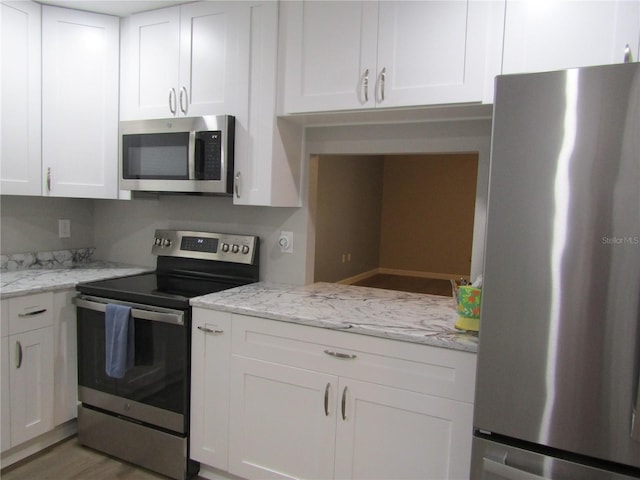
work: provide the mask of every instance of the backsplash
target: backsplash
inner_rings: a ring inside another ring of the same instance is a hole
[[[31,269],[44,269],[67,268],[79,264],[84,264],[90,262],[95,249],[91,247],[76,249],[39,252],[15,253],[17,254],[0,255],[0,270],[7,271],[13,271]]]

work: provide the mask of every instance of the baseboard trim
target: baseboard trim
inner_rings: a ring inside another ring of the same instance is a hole
[[[355,283],[373,276],[377,274],[379,269],[376,268],[369,271],[350,277],[338,281],[335,283],[350,285]]]
[[[426,278],[444,280],[458,280],[463,279],[470,280],[469,275],[428,272],[407,270],[378,267],[363,273],[337,281],[336,283],[350,285],[374,276],[378,274],[384,274],[408,277]]]
[[[77,423],[76,419],[72,419],[37,437],[14,447],[2,453],[0,459],[0,468],[4,469],[32,455],[36,454],[45,449],[77,433]]]
[[[417,271],[397,269],[385,268],[381,267],[377,269],[379,274],[386,274],[404,276],[423,278],[427,278],[447,280],[458,280],[462,278],[469,280],[469,275],[459,274],[453,274],[430,272]]]

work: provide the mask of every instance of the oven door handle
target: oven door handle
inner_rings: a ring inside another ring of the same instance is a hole
[[[152,321],[158,321],[171,324],[180,325],[184,325],[184,312],[168,309],[158,310],[135,308],[134,305],[141,306],[136,304],[128,304],[125,302],[93,301],[80,297],[74,297],[72,301],[76,307],[101,312],[106,312],[107,303],[115,303],[132,307],[131,314],[134,319],[140,319]]]

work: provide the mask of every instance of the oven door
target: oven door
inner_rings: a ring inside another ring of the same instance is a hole
[[[189,360],[190,319],[188,310],[183,311],[142,305],[82,295],[74,299],[77,310],[78,367],[78,395],[81,403],[121,416],[176,432],[186,434],[188,430]],[[114,378],[107,375],[105,368],[106,349],[105,344],[105,310],[108,303],[131,306],[134,323],[135,357],[133,366],[127,370],[122,378]]]

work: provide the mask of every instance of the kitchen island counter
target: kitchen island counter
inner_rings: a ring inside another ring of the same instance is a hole
[[[458,319],[453,298],[331,283],[319,283],[303,286],[288,286],[261,282],[191,299],[191,305],[197,307],[339,330],[476,353],[478,342],[478,335],[457,330],[454,326]]]
[[[0,295],[2,299],[36,293],[74,288],[76,284],[82,282],[99,280],[142,273],[152,271],[152,268],[127,265],[103,261],[93,261],[68,267],[56,268],[40,268],[12,271],[0,270]]]

